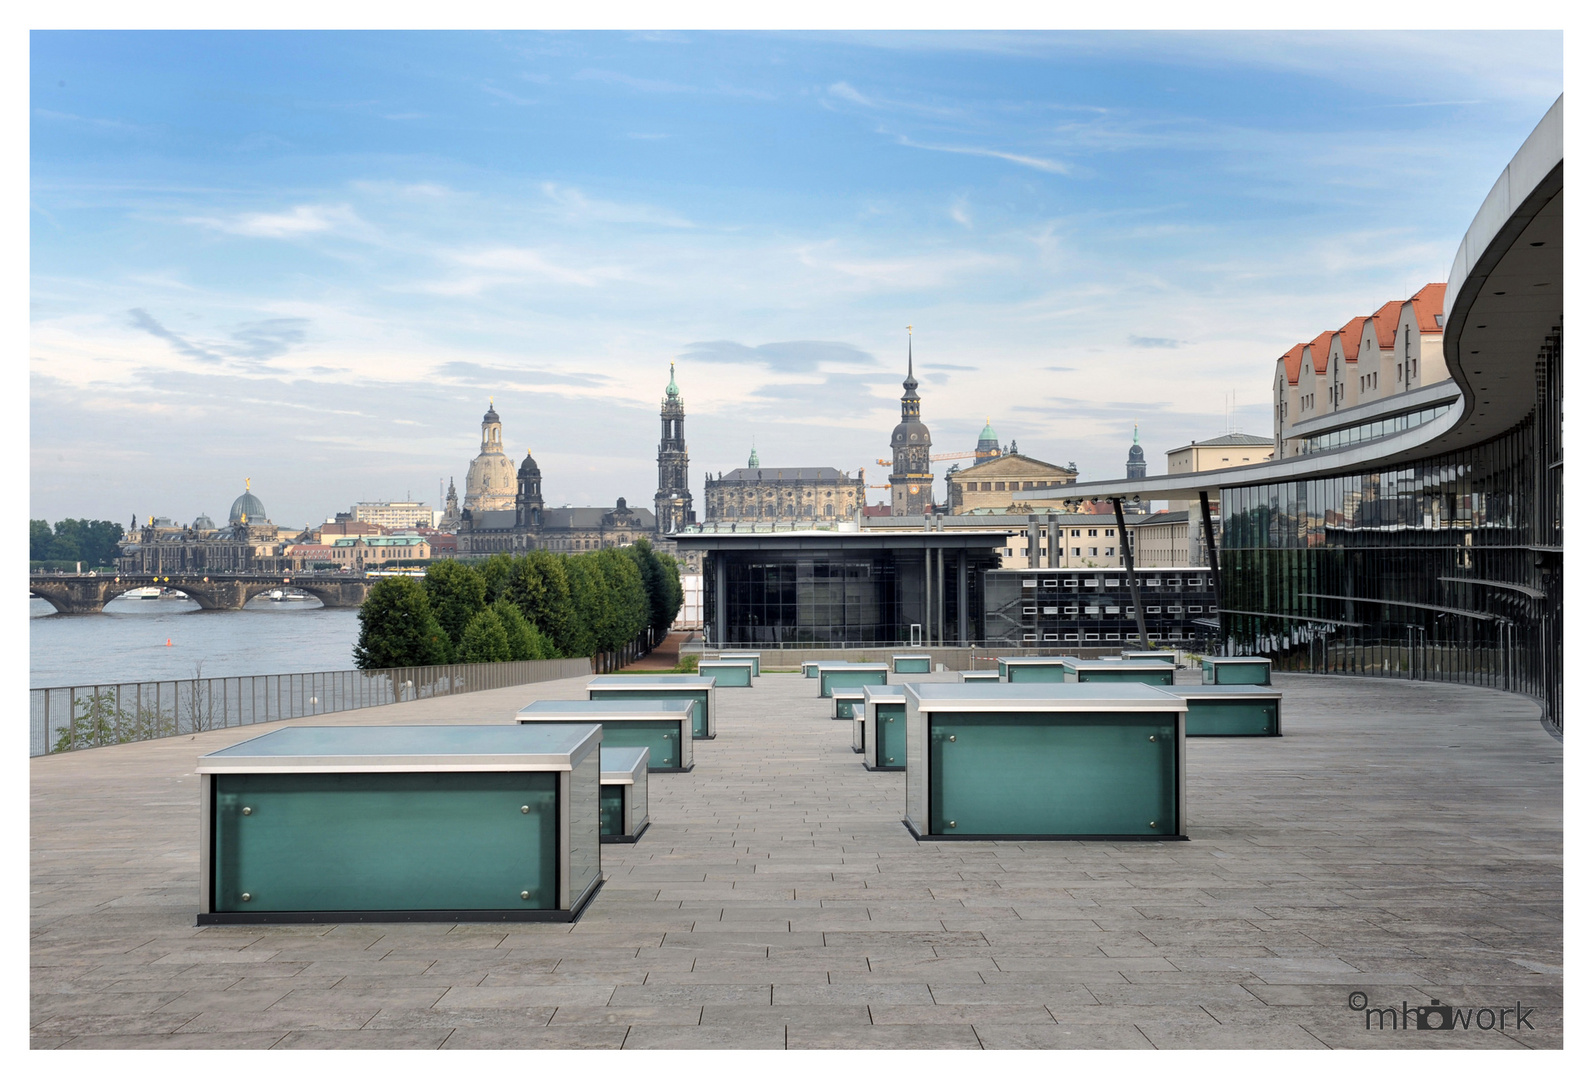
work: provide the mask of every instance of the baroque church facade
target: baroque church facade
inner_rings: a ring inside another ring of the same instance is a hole
[[[661,550],[673,550],[667,535],[696,520],[686,482],[688,463],[684,432],[684,405],[671,365],[671,376],[661,407],[661,435],[658,458],[659,484],[652,511],[630,507],[622,497],[611,507],[548,507],[544,501],[541,470],[529,451],[516,469],[503,451],[501,420],[491,403],[482,420],[481,451],[468,468],[464,506],[458,512],[458,554],[469,555],[538,550],[573,552],[627,546],[645,537]],[[454,514],[451,498],[444,519]]]

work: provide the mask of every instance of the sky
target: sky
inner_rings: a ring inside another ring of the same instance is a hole
[[[535,455],[548,505],[652,505],[661,395],[675,362],[700,513],[703,475],[743,466],[754,443],[763,467],[831,465],[884,485],[911,324],[916,371],[936,453],[969,453],[988,417],[1003,444],[1097,480],[1121,476],[1136,421],[1154,475],[1168,449],[1230,429],[1271,435],[1268,388],[1276,358],[1292,345],[1447,276],[1458,242],[1499,173],[1562,89],[1560,33],[1158,33],[58,32],[30,36],[30,518],[223,518],[247,476],[277,525],[316,523],[360,500],[438,499],[439,481],[463,483],[490,396],[512,458]]]

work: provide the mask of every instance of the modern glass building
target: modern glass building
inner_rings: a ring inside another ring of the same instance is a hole
[[[1460,246],[1447,284],[1442,325],[1444,361],[1459,396],[1451,402],[1422,401],[1412,414],[1320,430],[1302,455],[1238,469],[1071,486],[1068,495],[1220,500],[1219,619],[1226,651],[1271,656],[1277,669],[1466,682],[1528,694],[1542,702],[1546,723],[1563,731],[1562,548],[1563,98],[1549,110],[1491,189]]]
[[[673,537],[680,549],[704,552],[704,619],[706,636],[711,647],[754,646],[967,645],[983,631],[985,571],[999,566],[1006,533],[985,531],[860,532],[812,531],[714,533],[686,532]]]

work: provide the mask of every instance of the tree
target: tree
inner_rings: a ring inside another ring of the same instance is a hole
[[[549,659],[553,650],[551,643],[524,615],[516,604],[506,596],[491,604],[490,610],[497,614],[505,630],[511,660],[526,660]]]
[[[617,651],[636,638],[648,624],[650,611],[648,598],[636,561],[617,549],[609,548],[596,552],[595,565],[602,577],[606,602],[602,619],[595,629],[599,651]]]
[[[656,552],[649,541],[643,538],[626,550],[635,562],[641,574],[648,601],[647,625],[652,628],[656,639],[661,639],[668,631],[680,609],[684,593],[680,585],[678,568],[672,556]]]
[[[50,557],[48,553],[49,547],[54,534],[48,521],[41,519],[32,519],[30,523],[30,561],[45,561]]]
[[[487,588],[483,575],[473,567],[451,560],[441,560],[430,565],[427,569],[423,582],[431,609],[450,641],[450,652],[456,654],[465,628],[471,619],[486,607]]]
[[[496,552],[482,563],[479,569],[485,583],[487,601],[496,600],[502,593],[508,578],[512,573],[514,565],[514,558],[506,552]]]
[[[575,614],[565,562],[560,556],[546,551],[531,551],[518,559],[504,585],[503,595],[513,601],[527,619],[559,648],[570,639]],[[572,652],[565,655],[583,655]]]
[[[461,663],[484,663],[508,661],[511,657],[510,641],[504,625],[497,612],[492,608],[487,608],[478,613],[465,627],[459,649],[459,659]]]
[[[53,536],[48,545],[43,558],[50,561],[65,562],[83,561],[88,567],[104,567],[113,565],[119,553],[119,542],[124,535],[123,526],[112,522],[100,520],[64,519],[56,523]],[[38,535],[30,526],[30,542]]]
[[[666,633],[680,613],[684,603],[684,590],[681,580],[679,563],[675,556],[669,553],[656,553],[660,567],[665,601],[661,610],[655,607],[655,616],[659,620],[654,624],[660,637]]]
[[[601,574],[594,565],[591,556],[596,553],[583,553],[567,557],[563,560],[570,590],[572,616],[563,639],[555,642],[565,656],[591,656],[598,650],[595,628],[605,623],[607,599]]]
[[[390,577],[377,581],[359,610],[360,633],[354,651],[355,665],[364,670],[444,664],[450,661],[449,639],[431,609],[425,587],[418,580],[408,577]]]

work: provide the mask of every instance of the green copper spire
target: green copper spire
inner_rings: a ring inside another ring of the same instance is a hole
[[[992,426],[989,418],[987,416],[987,422],[979,436],[979,442],[989,441],[994,442],[997,438]]]
[[[1136,421],[1134,425],[1134,429],[1133,442],[1136,446],[1138,443],[1138,426]]]
[[[679,389],[675,381],[675,365],[671,361],[670,370],[670,380],[666,388],[666,394],[670,397],[675,397],[679,396]]]
[[[747,468],[759,468],[760,466],[758,455],[754,444],[751,450],[748,461]]]

